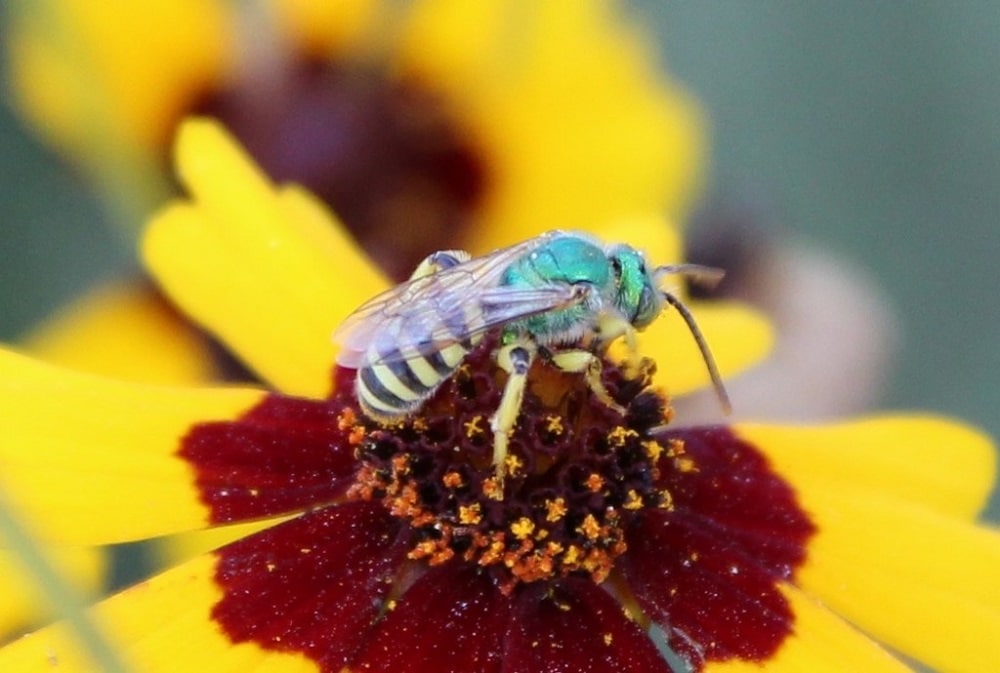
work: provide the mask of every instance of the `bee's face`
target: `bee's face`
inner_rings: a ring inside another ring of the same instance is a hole
[[[617,307],[635,328],[641,329],[647,326],[655,320],[661,311],[663,301],[651,275],[647,269],[643,255],[632,247],[622,245],[611,250],[609,258],[617,287]]]

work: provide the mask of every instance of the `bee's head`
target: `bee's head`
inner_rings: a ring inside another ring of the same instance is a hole
[[[654,321],[662,309],[663,303],[663,296],[656,286],[652,275],[647,268],[644,257],[640,252],[630,246],[621,245],[613,247],[609,252],[608,257],[614,276],[616,287],[616,304],[619,311],[636,329],[642,329]]]

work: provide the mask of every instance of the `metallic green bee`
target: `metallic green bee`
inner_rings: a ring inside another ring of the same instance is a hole
[[[634,359],[637,355],[635,334],[653,322],[668,303],[679,311],[694,336],[723,406],[728,411],[729,401],[712,356],[691,314],[677,297],[657,286],[664,276],[677,273],[715,282],[723,272],[695,265],[674,265],[648,269],[641,251],[624,244],[603,245],[587,235],[552,230],[532,239],[472,260],[464,251],[444,251],[432,254],[416,270],[410,280],[379,295],[359,307],[336,331],[334,338],[343,345],[337,364],[357,370],[356,393],[363,412],[379,421],[396,421],[413,414],[456,369],[489,329],[500,329],[500,347],[496,355],[497,364],[509,374],[499,407],[490,421],[494,437],[494,463],[500,484],[504,476],[509,438],[518,416],[530,366],[539,353],[563,371],[582,373],[591,390],[608,406],[623,411],[612,399],[601,381],[601,356],[612,341],[623,336]]]

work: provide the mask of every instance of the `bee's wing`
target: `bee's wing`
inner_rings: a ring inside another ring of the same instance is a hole
[[[536,288],[517,289],[498,286],[502,274],[514,260],[542,245],[558,232],[553,232],[457,265],[439,272],[411,280],[381,293],[358,308],[334,333],[334,340],[343,345],[336,361],[343,366],[356,368],[366,361],[389,362],[419,355],[428,355],[510,321],[573,304],[583,299],[583,289],[565,285],[553,285]],[[367,353],[378,353],[378,358],[369,358]]]

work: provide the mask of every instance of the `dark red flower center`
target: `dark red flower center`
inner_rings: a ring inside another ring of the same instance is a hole
[[[455,240],[484,195],[488,174],[485,156],[439,95],[416,82],[391,78],[386,72],[354,63],[291,59],[270,78],[250,77],[229,88],[207,92],[189,112],[220,118],[274,180],[301,183],[326,202],[374,258],[396,278],[403,279],[423,257]]]
[[[223,593],[211,616],[233,642],[255,642],[263,648],[304,653],[323,670],[480,671],[499,673],[511,661],[522,662],[512,670],[580,670],[667,673],[672,664],[696,672],[712,661],[764,661],[775,655],[795,627],[795,616],[781,588],[806,557],[806,542],[815,530],[788,483],[773,471],[764,454],[727,427],[663,427],[671,413],[663,397],[647,388],[651,364],[631,379],[611,363],[605,365],[604,384],[626,413],[620,414],[597,399],[580,375],[562,373],[544,362],[536,362],[510,444],[511,468],[498,499],[489,418],[498,406],[505,379],[485,344],[407,420],[388,427],[364,418],[354,396],[355,371],[336,369],[332,396],[322,401],[271,395],[237,420],[200,423],[184,438],[179,454],[193,466],[202,498],[219,524],[298,512],[302,514],[219,550],[215,580]],[[439,667],[442,647],[454,658],[454,666]]]
[[[353,497],[379,501],[414,531],[414,542],[408,557],[438,565],[456,557],[489,570],[506,593],[517,584],[582,574],[602,583],[627,547],[624,531],[635,512],[644,508],[671,508],[670,493],[656,486],[659,458],[669,450],[648,435],[649,428],[664,421],[666,402],[647,390],[652,364],[647,362],[640,377],[626,382],[617,366],[606,367],[607,386],[627,411],[624,418],[601,402],[573,375],[564,374],[540,360],[529,374],[531,384],[522,405],[507,462],[509,473],[501,487],[492,464],[493,439],[489,426],[506,378],[492,362],[492,343],[480,347],[417,415],[391,427],[369,427],[357,453],[361,466],[357,482],[350,492]]]

